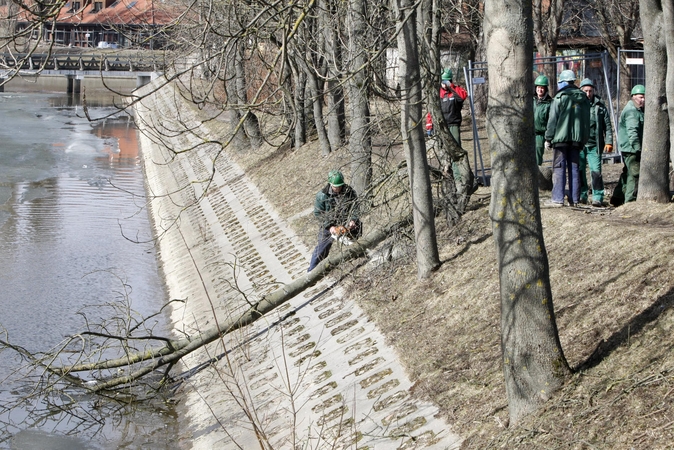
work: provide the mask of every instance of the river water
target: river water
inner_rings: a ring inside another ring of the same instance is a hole
[[[103,121],[89,122],[83,115],[81,99],[65,95],[64,79],[43,83],[10,83],[0,95],[0,307],[0,338],[33,352],[48,350],[69,336],[84,330],[86,317],[93,321],[110,314],[147,315],[160,309],[166,298],[152,243],[136,134],[132,121],[112,106],[113,97],[104,90],[89,89],[86,93],[93,117],[113,116]],[[165,449],[176,448],[177,422],[170,404],[162,403],[120,408],[117,404],[105,410],[119,408],[115,414],[103,413],[103,420],[96,422],[85,420],[93,410],[101,411],[100,399],[81,397],[76,416],[59,411],[52,401],[34,397],[8,412],[4,408],[31,394],[34,379],[17,377],[22,363],[12,351],[0,351],[0,448],[87,449],[147,448]],[[165,334],[167,317],[160,315],[149,324],[157,334]]]

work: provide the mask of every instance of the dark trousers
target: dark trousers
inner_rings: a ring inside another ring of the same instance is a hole
[[[553,164],[553,180],[552,201],[556,203],[563,203],[568,174],[569,193],[568,198],[570,204],[578,204],[580,197],[580,180],[579,171],[580,147],[569,145],[561,145],[557,144],[554,149]]]
[[[318,243],[313,252],[311,258],[310,265],[307,271],[308,273],[312,270],[323,260],[329,255],[329,252],[333,242],[329,228],[328,229],[320,228],[318,235]]]
[[[328,257],[331,247],[334,241],[331,235],[329,228],[320,228],[318,234],[318,243],[312,254],[310,264],[307,272],[311,271],[323,260]],[[351,239],[358,239],[362,233],[362,223],[357,219],[356,226],[346,235]]]
[[[624,161],[623,171],[615,188],[611,198],[610,203],[615,206],[619,206],[625,203],[637,200],[636,199],[638,194],[638,187],[640,171],[640,162],[641,152],[633,153],[623,152],[622,154]]]

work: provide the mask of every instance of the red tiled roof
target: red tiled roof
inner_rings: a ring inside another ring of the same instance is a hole
[[[86,24],[99,24],[112,26],[131,25],[141,26],[146,25],[168,25],[179,13],[173,8],[169,7],[161,0],[117,0],[110,4],[110,0],[102,1],[104,6],[107,2],[108,6],[94,13],[95,0],[81,0],[80,4],[85,6],[73,12],[73,0],[70,0],[60,11],[56,20],[58,24],[71,24],[75,25]],[[27,10],[23,9],[13,16],[19,22],[31,22],[37,20]],[[7,17],[9,10],[7,6],[1,6],[0,13],[3,17]]]
[[[171,22],[172,16],[161,0],[117,0],[109,6],[94,13],[94,3],[93,1],[78,11],[72,11],[72,0],[61,10],[57,19],[57,23],[88,24],[121,25],[164,25]]]

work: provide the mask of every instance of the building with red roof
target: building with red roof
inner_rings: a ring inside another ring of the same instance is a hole
[[[33,30],[33,37],[37,39],[40,32],[43,40],[65,46],[111,48],[124,47],[163,48],[167,46],[167,38],[163,31],[165,26],[170,24],[177,15],[173,9],[168,7],[163,0],[69,0],[61,9],[55,18],[44,22],[41,31]],[[17,30],[31,27],[30,13],[25,10],[18,15]]]

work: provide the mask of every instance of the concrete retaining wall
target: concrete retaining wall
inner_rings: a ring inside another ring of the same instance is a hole
[[[459,448],[460,440],[443,421],[436,418],[437,408],[410,395],[411,384],[392,349],[358,306],[328,279],[243,330],[238,331],[184,358],[182,370],[191,373],[179,391],[179,410],[184,428],[179,442],[181,447],[201,449],[303,448],[434,449]],[[152,217],[159,242],[159,251],[170,299],[176,299],[171,315],[177,333],[193,335],[243,311],[252,301],[305,273],[310,250],[306,249],[238,167],[216,144],[203,145],[204,141],[218,138],[216,131],[198,120],[194,111],[184,105],[171,89],[165,88],[143,101],[136,109]],[[178,134],[171,130],[185,126],[193,127],[194,132]]]

